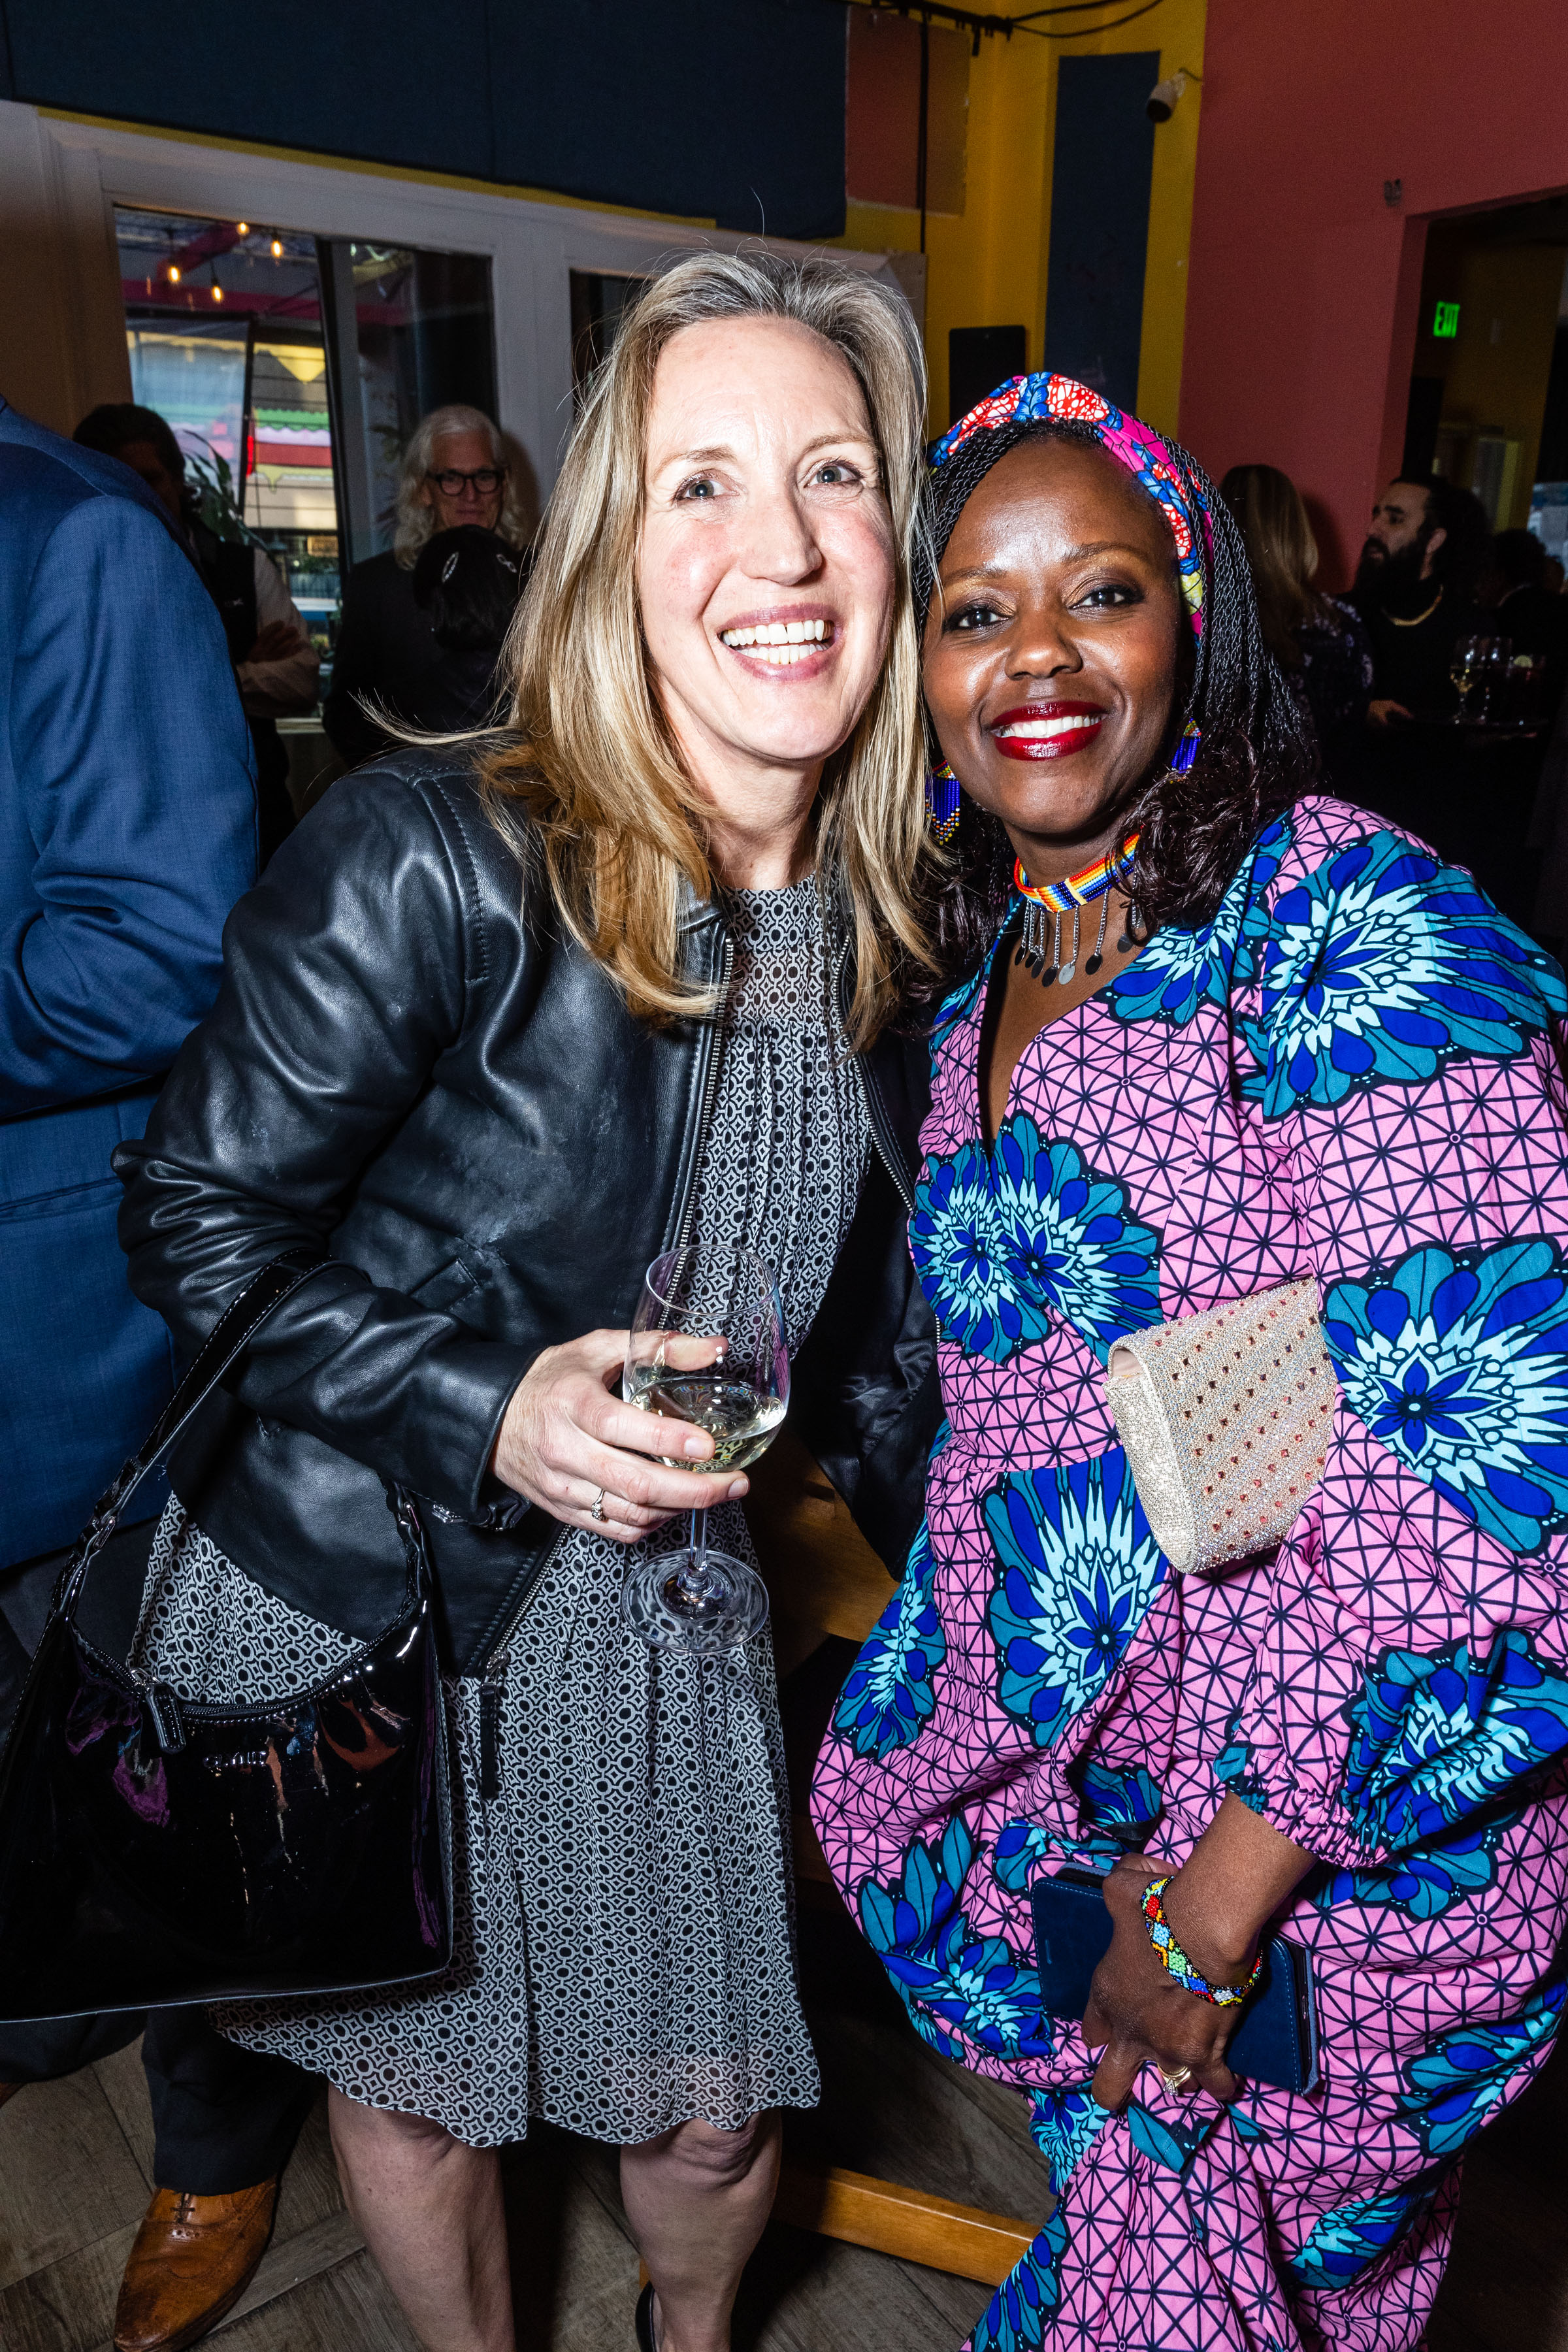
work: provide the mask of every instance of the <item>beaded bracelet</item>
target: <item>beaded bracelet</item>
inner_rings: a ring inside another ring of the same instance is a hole
[[[1172,1874],[1151,1882],[1141,1906],[1153,1949],[1166,1970],[1186,1991],[1221,2008],[1230,2008],[1244,2001],[1255,1987],[1262,1969],[1262,1951],[1258,1954],[1244,1982],[1237,1986],[1211,1986],[1194,1969],[1175,1938],[1163,1908],[1163,1894],[1172,1882]]]

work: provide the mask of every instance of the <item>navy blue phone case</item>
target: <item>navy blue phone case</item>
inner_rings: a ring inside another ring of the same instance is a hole
[[[1302,1948],[1278,1935],[1268,1942],[1258,1984],[1225,2053],[1234,2072],[1253,2082],[1300,2092],[1315,2088],[1319,2074],[1316,2014],[1310,1958]],[[1030,1891],[1043,2008],[1052,2014],[1081,2021],[1088,2002],[1093,1973],[1112,1941],[1112,1920],[1102,1896],[1100,1878],[1072,1869],[1036,1879]]]

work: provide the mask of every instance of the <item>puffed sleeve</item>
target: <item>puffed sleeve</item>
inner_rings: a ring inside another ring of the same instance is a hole
[[[1324,1857],[1349,1867],[1465,1836],[1531,1793],[1531,1783],[1568,1742],[1568,1161],[1558,1028],[1568,1004],[1559,968],[1489,904],[1468,877],[1406,839],[1342,810],[1335,826],[1310,818],[1276,877],[1256,985],[1238,1022],[1243,1091],[1259,1116],[1263,1144],[1292,1185],[1341,1392],[1324,1479],[1279,1556],[1273,1617],[1218,1776],[1279,1829]]]

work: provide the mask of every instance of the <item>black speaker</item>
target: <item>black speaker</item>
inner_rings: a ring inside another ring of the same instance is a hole
[[[949,334],[950,425],[1011,377],[1026,373],[1026,332],[1022,324],[951,330]]]

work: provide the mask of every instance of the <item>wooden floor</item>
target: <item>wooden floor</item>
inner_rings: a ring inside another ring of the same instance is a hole
[[[1026,2131],[1022,2100],[936,2057],[912,2033],[881,1969],[833,1896],[803,1887],[801,1981],[825,2078],[823,2107],[788,2120],[785,2146],[808,2163],[836,2165],[1037,2225],[1047,2210],[1042,2167]],[[0,2352],[109,2352],[117,2284],[151,2189],[151,2120],[140,2061],[132,2048],[58,2083],[29,2087],[0,2110]],[[1568,2352],[1568,2044],[1529,2093],[1477,2147],[1468,2162],[1454,2255],[1425,2352]],[[639,2264],[619,2207],[614,2151],[542,2127],[504,2158],[520,2352],[630,2352]],[[989,2299],[988,2288],[774,2223],[752,2260],[736,2316],[735,2352],[954,2352]],[[244,2301],[211,2339],[224,2352],[418,2352],[415,2342],[345,2214],[319,2107],[286,2174],[275,2238]],[[850,1651],[838,1643],[793,1677],[785,1720],[792,1778],[802,1786]]]
[[[59,2083],[28,2088],[0,2113],[0,2344],[6,2352],[108,2352],[117,2282],[149,2192],[152,2135],[143,2079],[132,2049]],[[796,2150],[1001,2212],[1044,2215],[1043,2179],[1016,2100],[933,2057],[909,2032],[845,1922],[806,1915],[805,1966],[828,2097],[817,2116],[795,2119]],[[1568,2045],[1528,2095],[1479,2144],[1469,2161],[1454,2260],[1428,2338],[1427,2352],[1568,2352]],[[619,2208],[613,2152],[543,2129],[505,2158],[521,2352],[629,2352],[638,2262]],[[988,2299],[985,2288],[774,2224],[752,2262],[736,2319],[736,2352],[953,2352]],[[244,2303],[211,2340],[225,2352],[418,2352],[343,2210],[319,2108],[287,2173],[275,2240]]]

